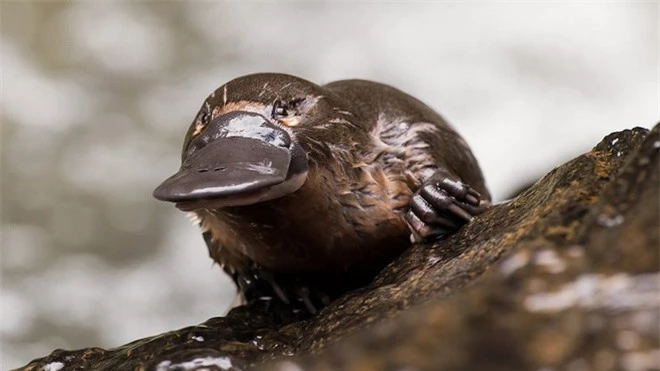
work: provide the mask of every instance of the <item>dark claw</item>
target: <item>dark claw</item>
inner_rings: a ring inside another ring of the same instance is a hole
[[[439,188],[439,184],[429,183],[430,184],[423,185],[418,194],[426,200],[437,209],[444,209],[454,202],[453,201],[452,197],[446,192]]]
[[[454,230],[460,227],[458,224],[453,222],[450,220],[439,215],[433,207],[423,198],[419,194],[413,198],[410,204],[411,212],[422,222],[426,224],[432,225],[434,224],[438,225],[442,225],[449,230]]]
[[[469,204],[474,206],[478,206],[480,201],[479,199],[480,195],[477,194],[476,196],[470,193],[465,196],[465,202]]]
[[[414,242],[419,242],[425,238],[430,234],[430,227],[425,223],[418,218],[411,209],[406,215],[406,221],[410,228],[412,233],[411,240]]]
[[[474,217],[469,213],[456,204],[451,204],[447,209],[453,213],[455,215],[467,222],[471,221]]]
[[[280,300],[286,304],[291,304],[286,294],[277,282],[273,276],[268,271],[263,270],[257,275],[255,275],[255,279],[262,278],[270,284],[271,288],[276,295]]]
[[[481,198],[480,194],[467,185],[463,183],[447,171],[440,168],[427,182],[430,183],[437,182],[436,186],[446,191],[451,196],[460,200],[466,200],[466,196],[469,195],[474,196],[477,200]]]
[[[241,272],[234,273],[233,277],[241,295],[242,295],[248,305],[265,300],[274,300],[283,304],[290,308],[292,313],[303,310],[309,314],[314,314],[327,305],[330,301],[330,297],[320,287],[314,286],[308,286],[304,284],[296,277],[285,275],[275,274],[255,264],[249,268]]]
[[[430,224],[425,223],[419,219],[415,213],[411,210],[406,215],[406,221],[412,233],[411,236],[411,242],[415,243],[420,242],[430,237],[439,237],[448,234],[457,229],[456,225],[451,221],[442,217],[438,217],[436,223],[432,228]]]
[[[427,180],[411,199],[409,211],[405,218],[412,232],[412,239],[415,243],[425,238],[452,233],[466,223],[471,221],[473,217],[484,211],[489,204],[480,200],[480,194],[467,185],[458,180],[445,170],[438,170],[432,177]]]
[[[313,304],[311,299],[310,298],[310,293],[308,288],[306,287],[298,287],[296,291],[298,292],[296,292],[298,296],[302,301],[309,313],[314,314],[317,312],[316,306]]]
[[[466,203],[463,203],[459,206],[469,213],[473,217],[480,214],[481,213],[490,205],[490,203],[485,201],[481,201],[478,206],[473,206]]]
[[[432,206],[425,200],[419,195],[413,197],[410,203],[410,208],[421,221],[428,224],[434,223],[436,220],[436,214]]]

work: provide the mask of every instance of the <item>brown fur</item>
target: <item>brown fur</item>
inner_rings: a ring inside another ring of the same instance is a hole
[[[408,246],[408,230],[403,218],[410,198],[424,180],[440,168],[445,169],[481,193],[485,200],[490,199],[476,160],[463,140],[438,114],[416,99],[389,86],[361,80],[345,80],[322,86],[291,76],[275,74],[258,74],[239,78],[224,85],[208,98],[186,136],[184,151],[192,138],[200,132],[200,118],[203,112],[214,116],[234,110],[248,110],[269,117],[274,101],[305,97],[304,103],[296,111],[296,126],[285,128],[309,155],[309,173],[305,184],[297,191],[285,197],[253,205],[212,210],[197,210],[202,229],[211,235],[210,256],[231,273],[254,262],[274,272],[310,274],[339,274],[350,269],[377,270]]]

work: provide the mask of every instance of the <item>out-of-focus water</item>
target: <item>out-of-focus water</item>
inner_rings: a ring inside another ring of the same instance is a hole
[[[55,349],[118,345],[137,338],[188,325],[225,313],[233,296],[233,287],[218,267],[212,266],[200,235],[179,211],[150,197],[153,188],[178,167],[179,149],[185,130],[207,94],[231,78],[258,71],[288,72],[320,83],[358,76],[391,84],[413,94],[440,111],[466,138],[480,161],[493,194],[499,199],[520,185],[590,147],[609,132],[638,125],[650,127],[658,118],[658,3],[650,3],[420,3],[332,3],[298,2],[274,3],[154,2],[18,2],[1,4],[2,89],[1,204],[2,277],[1,298],[2,369],[20,366]]]

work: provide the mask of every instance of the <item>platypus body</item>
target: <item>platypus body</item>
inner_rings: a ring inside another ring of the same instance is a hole
[[[176,203],[176,207],[194,214],[202,230],[211,257],[232,276],[246,302],[273,299],[313,312],[344,291],[367,282],[414,241],[450,234],[483,210],[490,200],[481,171],[467,144],[442,117],[420,101],[390,86],[363,80],[346,80],[320,85],[290,75],[263,73],[241,77],[224,84],[206,99],[186,134],[180,170],[154,190],[155,198]]]

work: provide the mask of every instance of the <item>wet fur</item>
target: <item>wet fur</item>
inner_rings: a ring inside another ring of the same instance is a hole
[[[184,151],[190,141],[204,129],[199,117],[205,112],[213,118],[232,110],[254,111],[270,118],[274,100],[306,97],[298,113],[303,120],[298,126],[286,128],[293,139],[300,143],[309,156],[309,174],[306,183],[297,191],[283,198],[248,206],[196,211],[212,258],[235,277],[259,267],[278,273],[321,278],[326,281],[347,276],[351,272],[371,274],[390,261],[409,245],[409,232],[403,218],[411,197],[424,181],[441,167],[481,193],[484,199],[489,198],[478,164],[464,141],[438,114],[416,99],[389,86],[361,80],[344,80],[321,86],[291,76],[270,74],[260,74],[241,78],[224,85],[208,98],[187,134]]]

